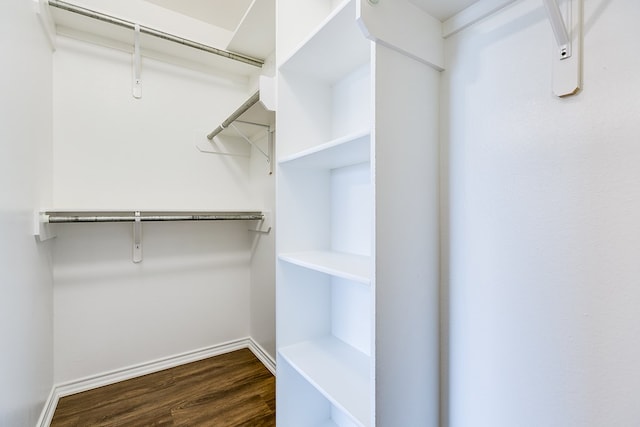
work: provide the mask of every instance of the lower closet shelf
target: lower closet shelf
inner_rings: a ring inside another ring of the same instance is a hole
[[[360,425],[369,427],[370,423],[371,394],[370,389],[370,357],[334,337],[327,337],[317,340],[307,341],[282,348],[279,353],[290,365],[317,389],[332,403]]]

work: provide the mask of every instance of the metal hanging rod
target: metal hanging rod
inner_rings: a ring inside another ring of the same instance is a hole
[[[226,128],[228,127],[237,119],[254,105],[260,100],[260,91],[257,91],[243,104],[233,113],[219,126],[206,136],[210,140],[211,140]]]
[[[43,222],[52,224],[59,223],[97,223],[116,222],[177,221],[213,221],[236,220],[263,220],[265,217],[262,212],[215,212],[195,214],[134,214],[92,215],[85,214],[79,215],[72,215],[67,213],[49,212],[45,212],[42,218]]]
[[[255,58],[212,47],[145,26],[140,25],[140,32],[146,34],[179,44],[237,61],[260,68],[265,62],[261,59]],[[63,1],[55,0],[48,0],[48,4],[53,7],[70,12],[133,30],[135,29],[136,24],[132,22],[125,20],[89,9],[77,6]]]

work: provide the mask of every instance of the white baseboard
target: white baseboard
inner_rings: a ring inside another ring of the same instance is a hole
[[[86,391],[103,386],[156,372],[167,369],[245,348],[250,349],[255,356],[264,364],[267,369],[275,375],[275,360],[256,342],[252,338],[248,337],[168,357],[147,362],[120,369],[99,374],[60,384],[54,385],[41,414],[36,427],[48,427],[51,422],[60,398],[66,396]]]
[[[249,343],[248,347],[252,352],[275,377],[276,374],[276,365],[275,361],[264,349],[264,348],[251,338],[249,338]]]
[[[36,425],[36,427],[48,427],[51,422],[60,397],[56,393],[56,389],[54,385],[44,405],[43,409]]]

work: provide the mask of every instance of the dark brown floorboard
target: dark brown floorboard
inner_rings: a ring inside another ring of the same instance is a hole
[[[89,426],[202,426],[230,427],[234,426],[263,427],[275,426],[275,378],[247,348],[200,361],[195,362],[77,394],[60,398],[50,427]]]

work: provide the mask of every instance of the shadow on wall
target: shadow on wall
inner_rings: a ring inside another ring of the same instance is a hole
[[[56,224],[58,236],[55,240],[54,257],[54,272],[55,280],[69,284],[76,283],[88,284],[128,278],[148,281],[159,276],[166,280],[173,276],[179,279],[192,274],[199,274],[207,270],[222,272],[242,268],[249,268],[250,258],[250,241],[249,222],[217,222],[144,223],[142,233],[143,261],[135,265],[132,260],[133,228],[131,224]]]

